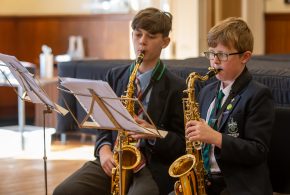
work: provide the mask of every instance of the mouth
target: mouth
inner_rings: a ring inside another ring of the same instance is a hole
[[[140,49],[136,51],[140,54],[141,53],[145,54],[145,50],[144,49]]]

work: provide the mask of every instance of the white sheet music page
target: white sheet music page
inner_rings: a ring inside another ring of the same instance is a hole
[[[60,111],[60,106],[57,107],[55,103],[51,101],[43,89],[38,85],[33,77],[33,76],[21,63],[16,57],[8,55],[2,54],[0,52],[0,60],[5,63],[7,67],[8,67],[12,74],[18,82],[19,86],[23,88],[24,92],[28,95],[31,102],[36,103],[41,103],[46,105],[64,115],[68,112],[63,107]],[[21,94],[17,94],[21,96],[23,95]]]
[[[91,94],[89,89],[92,89],[103,101],[106,107],[121,127],[121,128],[125,130],[138,132],[150,134],[160,136],[156,129],[150,129],[144,128],[140,126],[135,122],[133,118],[124,106],[121,101],[116,95],[115,93],[107,82],[99,80],[80,79],[74,78],[60,78],[61,82],[61,85],[70,90],[75,96],[78,100],[82,107],[88,112],[91,106],[92,100]],[[95,102],[92,115],[91,114],[91,119],[100,125],[100,130],[102,127],[109,128],[116,128],[116,127],[109,118],[99,105]]]

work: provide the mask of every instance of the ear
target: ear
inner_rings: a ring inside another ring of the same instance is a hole
[[[170,42],[170,38],[168,37],[163,37],[163,42],[162,47],[163,49],[167,47],[168,46]]]
[[[252,52],[248,51],[247,51],[243,54],[242,59],[243,57],[242,62],[242,63],[246,64],[250,59],[252,55]]]

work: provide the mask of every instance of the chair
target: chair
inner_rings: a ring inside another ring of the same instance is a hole
[[[275,117],[275,121],[273,129],[270,152],[268,162],[269,164],[270,176],[273,189],[274,192],[286,194],[290,194],[290,126],[288,122],[290,118],[290,108],[284,107],[277,107],[275,110],[276,115]]]

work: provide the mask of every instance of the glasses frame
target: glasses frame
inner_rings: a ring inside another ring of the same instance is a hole
[[[228,60],[228,56],[242,54],[246,52],[235,52],[231,53],[217,52],[217,53],[209,51],[205,51],[207,52],[203,52],[206,58],[208,58],[210,60],[214,60],[215,56],[216,57],[220,60],[218,61],[226,61]],[[221,60],[218,55],[221,54],[222,54],[226,56],[226,60]],[[209,54],[213,54],[213,58],[211,59],[209,56]]]

